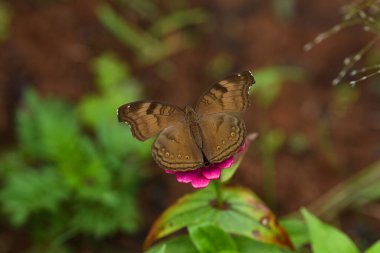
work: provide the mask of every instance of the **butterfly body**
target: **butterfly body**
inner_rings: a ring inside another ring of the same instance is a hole
[[[118,109],[118,117],[120,122],[125,122],[129,124],[133,135],[140,140],[145,140],[155,134],[160,133],[152,146],[152,156],[159,166],[174,171],[189,171],[215,163],[223,161],[238,151],[245,141],[246,133],[245,125],[238,114],[246,109],[249,104],[248,94],[249,88],[254,82],[251,72],[247,71],[232,76],[213,85],[200,99],[194,108],[190,106],[181,109],[176,106],[144,101],[125,104]]]
[[[200,117],[191,106],[186,106],[184,110],[187,124],[189,125],[190,130],[191,134],[195,141],[195,142],[199,149],[202,149],[203,146],[202,133],[201,129],[199,125]]]

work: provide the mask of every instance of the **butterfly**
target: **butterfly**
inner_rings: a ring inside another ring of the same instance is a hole
[[[158,133],[158,137],[152,145],[152,155],[157,164],[163,169],[175,171],[190,171],[216,163],[221,162],[237,152],[244,143],[246,136],[246,130],[245,125],[239,114],[249,106],[249,89],[255,82],[253,75],[250,71],[245,71],[230,76],[216,83],[200,97],[194,107],[188,106],[182,109],[174,105],[148,101],[140,101],[124,104],[118,108],[118,121],[126,123],[130,126],[133,136],[142,142]]]

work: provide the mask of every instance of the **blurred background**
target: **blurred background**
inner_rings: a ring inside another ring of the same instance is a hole
[[[141,246],[153,221],[171,204],[183,194],[194,191],[191,186],[177,183],[173,176],[165,174],[153,161],[150,154],[152,140],[142,143],[133,139],[128,127],[117,122],[116,109],[122,104],[140,99],[156,100],[183,106],[194,101],[211,84],[234,72],[252,69],[256,80],[252,93],[252,105],[244,115],[248,132],[259,132],[259,137],[252,145],[231,184],[248,187],[267,203],[279,217],[294,215],[300,207],[305,206],[325,220],[343,228],[363,249],[380,237],[380,114],[380,79],[375,75],[362,82],[349,83],[379,70],[380,52],[377,42],[380,31],[380,1],[370,0],[363,1],[231,0],[210,1],[188,0],[167,1],[153,0],[13,0],[0,2],[0,252],[110,252],[141,252]],[[367,67],[358,75],[351,71]]]

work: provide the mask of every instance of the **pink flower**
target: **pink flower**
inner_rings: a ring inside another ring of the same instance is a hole
[[[223,161],[219,163],[215,163],[208,166],[189,171],[181,171],[165,170],[166,173],[176,175],[177,182],[184,183],[191,183],[194,188],[206,188],[211,180],[219,179],[221,174],[222,169],[230,168],[234,161],[234,156],[230,156],[230,157]],[[238,154],[244,152],[248,145],[249,141],[248,139],[242,146],[237,153]]]

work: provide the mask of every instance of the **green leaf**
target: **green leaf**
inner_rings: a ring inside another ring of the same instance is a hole
[[[230,250],[214,251],[212,252],[225,253],[238,253],[250,253],[254,252],[263,253],[288,253],[293,252],[282,247],[276,245],[263,243],[249,238],[244,236],[232,236],[233,243],[238,248],[235,250]],[[200,253],[196,248],[188,235],[182,235],[177,237],[176,237],[165,240],[158,243],[151,248],[144,252],[149,253],[161,253],[162,248],[165,248],[165,253]]]
[[[378,241],[371,246],[371,247],[367,249],[364,253],[379,253],[380,251],[380,240]]]
[[[285,231],[276,221],[276,219],[272,212],[250,191],[242,188],[225,188],[223,191],[223,197],[224,201],[223,208],[217,209],[215,191],[210,187],[205,189],[183,197],[177,201],[174,205],[167,209],[153,225],[145,243],[146,247],[150,246],[155,241],[186,227],[194,225],[211,224],[216,225],[228,233],[246,236],[262,242],[280,245],[291,248],[292,246]]]
[[[338,252],[351,253],[359,253],[359,251],[353,242],[344,233],[333,227],[327,224],[322,222],[313,215],[306,210],[307,209],[302,209],[301,211],[305,220],[306,220],[312,247],[314,253],[334,253]]]
[[[25,154],[32,159],[42,159],[46,161],[59,161],[67,159],[67,147],[71,147],[75,141],[79,138],[79,128],[73,110],[59,99],[46,98],[42,99],[38,97],[36,93],[32,90],[27,90],[24,97],[24,106],[17,113],[17,133],[20,140],[20,147]]]
[[[161,242],[156,245],[155,245],[146,251],[143,252],[147,253],[162,253],[162,249],[164,248],[165,249],[164,253],[199,253],[188,235],[184,235],[176,237],[175,237],[171,239]]]
[[[127,65],[119,59],[114,55],[110,53],[104,53],[95,59],[92,63],[92,68],[95,73],[96,83],[102,90],[106,92],[106,91],[111,90],[118,87],[121,83],[126,81],[130,76],[130,71]]]
[[[68,190],[62,182],[61,178],[54,168],[46,168],[38,171],[32,169],[11,173],[8,178],[6,178],[4,187],[0,193],[0,197],[4,211],[10,215],[11,222],[16,225],[24,224],[29,216],[34,212],[45,211],[54,212],[58,210],[60,203],[68,197]]]
[[[154,34],[159,37],[163,37],[169,34],[179,30],[187,26],[201,24],[207,21],[208,17],[207,13],[201,9],[195,8],[193,9],[189,9],[179,10],[172,13],[168,15],[163,16],[163,17],[153,24],[149,31],[150,33]]]
[[[280,246],[271,244],[264,243],[256,240],[252,240],[252,239],[245,236],[233,236],[233,239],[236,245],[239,252],[244,253],[250,253],[254,252],[263,253],[287,253],[294,252],[290,250]]]
[[[94,235],[99,238],[115,232],[119,230],[129,233],[133,233],[137,230],[139,222],[139,214],[137,208],[137,204],[133,196],[129,196],[125,194],[118,195],[115,193],[112,200],[107,203],[101,203],[94,201],[83,202],[77,206],[74,214],[71,220],[71,226],[75,228],[82,233]]]
[[[303,79],[304,74],[302,70],[298,68],[294,67],[280,67],[270,67],[257,70],[254,74],[256,82],[257,83],[251,87],[251,93],[255,98],[258,104],[263,107],[270,107],[275,101],[278,97],[282,88],[282,84],[284,80],[289,80],[298,81]]]
[[[286,219],[281,219],[280,223],[285,229],[288,233],[291,240],[296,249],[299,249],[310,241],[307,228],[306,223],[298,219],[290,218]]]
[[[191,238],[196,247],[200,253],[212,253],[216,252],[227,251],[227,250],[232,251],[236,250],[236,246],[231,237],[221,229],[214,225],[197,225],[193,226],[189,226],[188,230]]]

